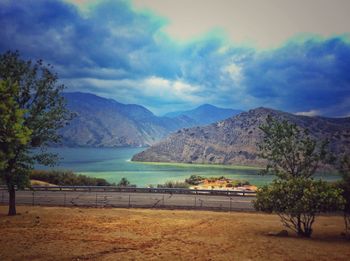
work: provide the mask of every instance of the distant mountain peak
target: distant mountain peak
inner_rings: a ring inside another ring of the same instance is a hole
[[[173,112],[165,114],[166,117],[174,118],[181,117],[185,116],[193,120],[195,124],[193,125],[199,125],[201,126],[213,123],[222,120],[226,119],[238,114],[239,113],[243,111],[239,110],[236,110],[232,109],[222,108],[209,104],[203,104],[191,110],[185,111],[181,111]]]
[[[195,125],[194,120],[187,117],[181,117],[174,119],[163,117],[158,117],[146,108],[140,105],[134,104],[124,104],[112,99],[104,98],[91,93],[77,92],[65,92],[63,95],[67,102],[67,108],[78,115],[72,120],[69,125],[59,131],[63,138],[63,146],[111,147],[130,146],[134,147],[151,145],[165,137],[172,132],[185,127],[190,127]]]
[[[197,109],[202,108],[220,108],[216,106],[211,104],[203,104],[199,106],[198,105]]]

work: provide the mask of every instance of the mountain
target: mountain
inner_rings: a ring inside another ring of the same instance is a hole
[[[207,125],[218,121],[223,120],[238,114],[242,112],[243,111],[239,110],[221,108],[208,104],[204,104],[192,110],[171,112],[164,115],[165,117],[176,118],[183,116],[190,118],[193,122],[193,126],[198,126]]]
[[[261,141],[262,137],[262,132],[259,128],[260,125],[264,124],[268,115],[278,119],[285,119],[301,128],[309,130],[311,135],[319,140],[327,138],[330,140],[330,149],[336,153],[340,152],[343,148],[350,148],[350,118],[329,118],[300,116],[266,108],[258,108],[237,115],[228,119],[203,127],[186,128],[178,131],[170,136],[166,139],[152,146],[146,150],[134,156],[132,160],[137,161],[164,162],[208,163],[212,163],[242,165],[251,165],[260,166],[265,162],[257,156],[257,143]]]
[[[69,125],[60,130],[60,134],[63,136],[62,145],[71,147],[78,146],[103,147],[138,146],[146,146],[151,145],[163,138],[174,131],[187,126],[192,126],[192,120],[186,117],[178,117],[174,119],[163,117],[157,117],[150,111],[140,105],[130,104],[123,104],[111,99],[106,99],[89,93],[74,92],[63,94],[67,102],[67,108],[76,113],[76,117],[71,121]]]

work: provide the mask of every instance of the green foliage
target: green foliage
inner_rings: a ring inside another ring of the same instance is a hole
[[[0,79],[7,80],[13,83],[18,83],[19,91],[16,101],[18,107],[26,111],[24,119],[23,125],[29,128],[32,132],[30,142],[30,147],[40,147],[59,142],[61,136],[55,131],[66,125],[67,121],[71,119],[72,115],[65,107],[65,101],[61,94],[64,88],[64,86],[57,83],[58,79],[57,75],[52,72],[52,66],[48,65],[44,65],[42,59],[35,62],[20,59],[18,52],[7,52],[0,56]]]
[[[339,183],[338,181],[337,187],[341,189],[343,191],[342,194],[343,198],[345,199],[344,214],[345,232],[348,237],[350,237],[350,157],[349,155],[345,155],[342,159],[339,166],[339,170],[342,175],[342,179]]]
[[[311,179],[297,177],[287,180],[280,179],[273,181],[272,184],[264,186],[257,191],[257,198],[253,205],[257,210],[271,213],[275,213],[279,215],[283,224],[287,227],[293,230],[300,236],[310,237],[312,233],[312,225],[317,214],[327,212],[336,211],[343,208],[344,201],[341,195],[342,190],[334,188],[330,183],[322,181],[315,181]]]
[[[159,184],[158,183],[157,188],[189,188],[190,184],[186,183],[188,182],[171,181],[167,181],[167,182],[164,183],[166,184]]]
[[[189,178],[185,179],[185,182],[189,184],[190,185],[199,185],[205,178],[201,176],[197,175],[191,175]]]
[[[311,138],[307,130],[302,131],[294,124],[290,124],[287,120],[279,121],[269,116],[266,121],[266,124],[259,127],[264,133],[263,141],[258,146],[262,158],[267,159],[268,163],[265,173],[270,172],[280,178],[287,179],[297,177],[304,177],[309,178],[314,174],[318,167],[320,162],[325,161],[327,154],[326,148],[328,143],[326,140],[319,143],[314,139]]]
[[[57,130],[64,126],[72,118],[72,114],[65,108],[65,102],[61,93],[65,86],[57,84],[57,75],[51,71],[52,67],[49,65],[44,65],[41,60],[36,62],[21,60],[18,52],[7,52],[0,55],[1,107],[1,134],[0,176],[4,180],[8,187],[10,196],[9,211],[9,215],[16,215],[15,200],[15,186],[23,186],[28,180],[28,173],[35,162],[46,165],[53,165],[57,159],[57,156],[47,152],[47,146],[53,143],[58,143],[60,139]],[[40,148],[40,153],[33,154],[29,152],[33,148]]]
[[[327,142],[318,142],[310,137],[307,130],[301,131],[295,124],[291,124],[286,121],[279,121],[269,116],[265,125],[260,127],[264,134],[263,141],[258,145],[262,158],[267,159],[268,163],[265,172],[271,172],[277,177],[270,185],[264,186],[257,191],[256,201],[254,203],[255,208],[261,211],[278,214],[284,226],[293,230],[300,236],[310,237],[312,233],[312,227],[316,215],[322,212],[327,212],[341,210],[344,206],[344,200],[341,194],[341,190],[336,188],[330,184],[322,181],[314,181],[312,177],[321,162],[325,161],[328,154],[326,148]]]
[[[207,178],[202,176],[196,175],[191,175],[189,178],[185,179],[185,182],[177,182],[169,181],[164,184],[158,184],[158,188],[188,188],[191,186],[196,186],[202,183],[206,179],[210,182],[215,182],[219,180],[228,180],[227,178],[223,176],[217,177],[209,177]],[[233,180],[225,187],[234,187],[246,185],[250,185],[251,184],[247,181],[243,180]]]
[[[233,186],[231,187],[238,187],[246,185],[250,185],[250,182],[245,180],[234,180],[229,183]]]
[[[122,177],[118,184],[116,185],[119,186],[126,187],[130,186],[130,182],[126,179],[128,178]]]
[[[55,170],[51,171],[39,170],[34,170],[30,172],[29,177],[30,179],[42,181],[57,185],[64,186],[104,186],[115,185],[108,182],[104,179],[100,178],[89,177],[85,175],[76,174],[71,171],[57,171]]]
[[[19,95],[19,89],[17,84],[11,84],[9,80],[0,81],[0,144],[1,149],[0,152],[0,178],[9,188],[16,185],[22,187],[26,185],[28,181],[27,176],[27,169],[25,153],[26,146],[30,140],[31,130],[23,124],[24,122],[24,118],[25,110],[19,108],[19,106],[16,101]],[[21,148],[21,153],[17,153],[17,148]]]

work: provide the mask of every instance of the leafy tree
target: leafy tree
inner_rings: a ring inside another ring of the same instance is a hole
[[[339,182],[338,187],[343,191],[342,195],[345,200],[344,213],[345,233],[347,237],[350,237],[350,157],[349,155],[345,155],[342,159],[339,168],[339,170],[342,175],[342,180]]]
[[[2,81],[1,79],[0,84],[0,145],[1,149],[0,154],[0,176],[7,185],[9,189],[10,196],[9,213],[10,213],[16,210],[12,208],[15,206],[14,190],[10,189],[16,185],[22,187],[26,185],[28,181],[27,176],[27,171],[28,167],[26,163],[27,159],[23,153],[16,153],[16,149],[20,148],[24,149],[30,140],[31,130],[27,127],[23,125],[25,110],[19,108],[18,104],[16,102],[16,98],[18,97],[19,89],[17,84],[12,84],[8,81]]]
[[[15,196],[15,186],[22,187],[28,179],[28,172],[32,167],[35,162],[46,165],[51,165],[55,163],[58,156],[47,152],[47,146],[52,143],[57,143],[60,139],[57,130],[64,126],[73,116],[65,107],[65,102],[61,93],[65,87],[56,83],[58,79],[56,74],[52,72],[52,66],[43,64],[41,60],[35,62],[22,60],[17,52],[9,52],[0,55],[0,78],[3,82],[1,86],[1,94],[2,104],[1,119],[4,125],[1,135],[1,154],[0,173],[1,177],[7,185],[9,193],[9,215],[16,215]],[[32,153],[33,148],[37,148],[37,153]]]
[[[130,183],[127,178],[124,177],[123,176],[117,185],[118,186],[126,187],[130,185]]]
[[[268,161],[265,173],[270,172],[279,178],[286,179],[297,177],[302,177],[309,178],[314,174],[318,167],[319,163],[326,160],[327,153],[326,149],[328,141],[324,141],[319,143],[314,139],[311,138],[307,130],[302,131],[294,124],[290,124],[287,120],[279,121],[269,116],[268,117],[265,125],[260,126],[260,128],[264,134],[263,141],[258,146],[260,152],[260,156]]]
[[[318,213],[338,210],[343,208],[343,199],[340,194],[341,190],[337,189],[322,181],[314,181],[312,177],[321,162],[327,161],[327,142],[322,142],[318,143],[315,139],[311,138],[307,130],[302,131],[294,124],[290,124],[287,120],[279,121],[269,116],[267,119],[266,124],[260,127],[264,134],[263,140],[258,146],[262,157],[267,159],[268,163],[264,173],[271,172],[277,177],[271,184],[263,187],[258,190],[256,200],[254,203],[255,208],[261,211],[277,213],[286,227],[292,229],[300,236],[310,237],[312,233],[312,227],[315,217]]]
[[[288,180],[280,179],[273,181],[271,185],[266,185],[259,189],[256,201],[254,202],[254,206],[257,210],[272,213],[276,213],[280,218],[284,226],[296,232],[298,236],[310,237],[312,233],[312,226],[315,220],[316,215],[322,212],[329,212],[338,210],[342,208],[344,203],[340,189],[336,189],[328,183],[323,181],[315,181],[311,179],[301,178],[297,177]]]

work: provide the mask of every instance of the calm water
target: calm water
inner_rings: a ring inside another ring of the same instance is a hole
[[[207,165],[202,166],[187,164],[176,164],[164,165],[143,163],[131,162],[130,160],[133,155],[143,150],[143,148],[53,148],[51,151],[58,154],[61,158],[60,164],[53,168],[41,166],[36,166],[37,169],[56,169],[71,170],[77,173],[84,174],[90,176],[104,178],[111,182],[118,182],[122,177],[126,177],[132,184],[136,184],[139,187],[144,187],[150,185],[161,184],[167,181],[183,181],[191,175],[199,175],[208,177],[213,176],[224,176],[230,178],[241,180],[247,180],[253,184],[259,185],[267,183],[272,180],[272,176],[264,176],[258,175],[259,170],[253,169],[237,168],[233,169],[217,166],[211,167]],[[318,174],[318,176],[328,180],[334,180],[339,178],[338,176],[328,175],[325,173]]]

